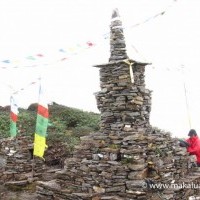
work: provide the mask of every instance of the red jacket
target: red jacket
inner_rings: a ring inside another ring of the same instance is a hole
[[[186,140],[189,144],[190,145],[187,149],[187,150],[191,155],[195,155],[198,163],[200,163],[200,138],[199,140],[198,136],[194,136]]]

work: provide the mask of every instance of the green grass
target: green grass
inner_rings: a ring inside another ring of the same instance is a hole
[[[53,105],[49,105],[49,125],[47,131],[48,136],[47,137],[47,143],[60,142],[67,143],[72,150],[74,145],[78,144],[80,136],[86,135],[92,132],[99,130],[100,115],[96,113],[83,111],[79,109],[64,106],[53,103]],[[34,136],[36,123],[37,111],[37,104],[32,104],[26,109],[19,109],[19,114],[17,124],[18,131],[18,135],[23,135]],[[0,116],[0,138],[4,138],[9,137],[10,121],[10,114],[9,109],[7,106],[5,110],[1,109]]]

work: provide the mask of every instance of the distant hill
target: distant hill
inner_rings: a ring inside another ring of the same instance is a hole
[[[48,136],[47,141],[51,142],[52,141],[59,141],[66,142],[73,145],[79,141],[79,137],[98,130],[99,128],[100,115],[96,113],[83,111],[79,109],[69,107],[57,104],[55,102],[51,105],[49,105],[49,117]],[[36,124],[37,108],[37,103],[29,105],[28,109],[24,109],[20,108],[19,111],[19,115],[17,124],[18,130],[18,135],[27,135],[34,136],[35,128]],[[0,138],[4,138],[9,137],[10,115],[10,106],[2,107],[0,105]]]

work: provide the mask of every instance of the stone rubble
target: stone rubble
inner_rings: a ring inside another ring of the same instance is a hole
[[[62,149],[66,148],[66,144],[58,144],[54,143],[54,148],[50,145],[45,154],[45,162],[43,159],[33,156],[33,138],[28,136],[18,136],[14,138],[8,138],[0,140],[0,183],[3,184],[9,188],[26,187],[34,182],[38,180],[48,181],[55,177],[55,172],[61,169],[62,167],[58,161],[61,156],[66,157],[66,152]]]
[[[27,184],[32,182],[41,178],[42,174],[46,169],[44,163],[41,159],[34,158],[36,159],[33,160],[33,148],[32,144],[31,139],[30,137],[16,137],[18,138],[1,139],[0,142],[0,163],[1,167],[0,172],[0,177],[1,183],[5,183],[6,186],[26,186]]]
[[[196,168],[191,168],[191,163],[188,155],[185,149],[180,147],[176,138],[172,138],[170,134],[157,128],[152,127],[149,122],[151,107],[151,91],[145,88],[145,67],[148,63],[142,63],[129,59],[126,53],[126,47],[123,32],[122,24],[120,20],[118,11],[114,10],[111,23],[110,49],[111,55],[108,64],[94,66],[100,68],[100,81],[101,91],[96,94],[97,106],[101,113],[101,118],[100,131],[81,138],[81,144],[76,147],[72,158],[65,160],[65,165],[64,170],[56,172],[56,178],[48,182],[39,181],[37,187],[38,199],[52,199],[61,200],[65,199],[82,200],[119,200],[174,199],[187,199],[189,196],[198,194],[198,189],[182,188],[163,188],[152,189],[148,188],[150,183],[177,184],[185,182],[199,183],[200,174]],[[192,170],[193,175],[189,174]]]

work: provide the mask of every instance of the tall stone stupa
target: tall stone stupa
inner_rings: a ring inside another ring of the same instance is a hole
[[[145,88],[145,67],[148,63],[143,63],[137,62],[128,58],[126,51],[126,47],[122,24],[117,8],[113,11],[110,29],[110,54],[109,63],[95,66],[100,68],[100,83],[101,91],[96,94],[97,104],[98,108],[101,113],[101,130],[105,132],[112,132],[112,133],[120,131],[138,131],[136,130],[144,131],[149,125],[149,119],[151,107],[151,91]]]

